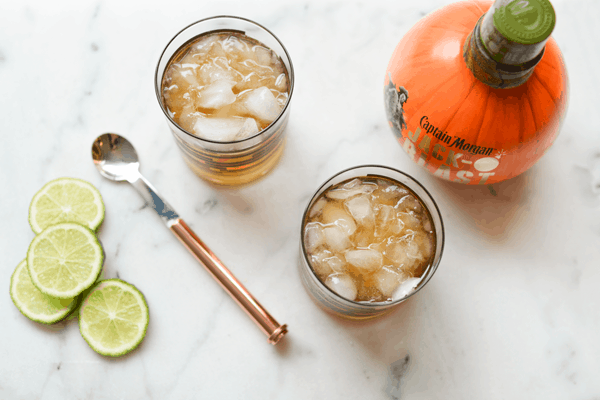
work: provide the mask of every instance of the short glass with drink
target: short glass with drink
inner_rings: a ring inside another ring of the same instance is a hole
[[[196,22],[183,29],[168,43],[159,60],[155,75],[155,92],[175,140],[188,166],[200,177],[218,185],[237,185],[249,183],[267,174],[277,163],[283,151],[285,140],[285,129],[288,120],[294,84],[294,72],[290,57],[283,45],[270,31],[255,22],[240,17],[218,16]]]
[[[356,319],[372,318],[387,312],[416,293],[431,279],[440,262],[444,245],[444,230],[441,214],[434,200],[423,186],[407,174],[388,167],[369,165],[355,167],[341,172],[326,181],[316,192],[304,212],[302,223],[299,267],[302,280],[307,290],[318,305],[341,316]]]

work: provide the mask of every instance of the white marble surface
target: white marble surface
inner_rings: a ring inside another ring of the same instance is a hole
[[[438,180],[411,163],[396,143],[384,117],[382,89],[385,68],[397,41],[421,16],[444,4],[447,0],[343,2],[293,1],[112,1],[1,1],[0,8],[0,131],[2,135],[0,188],[0,289],[0,399],[18,399],[536,399],[599,400],[600,396],[600,123],[598,117],[600,80],[598,47],[600,2],[596,0],[554,0],[558,21],[554,35],[564,53],[570,76],[570,106],[564,127],[553,147],[534,168],[518,178],[488,187],[465,187]],[[186,24],[216,14],[234,14],[256,20],[275,32],[287,47],[294,63],[297,80],[288,129],[288,145],[278,169],[261,181],[243,189],[215,189],[194,176],[183,163],[154,96],[153,77],[156,62],[166,42]],[[447,239],[442,265],[426,288],[392,314],[368,323],[347,322],[320,311],[302,288],[297,271],[300,216],[311,195],[325,179],[344,168],[365,163],[385,164],[412,174],[432,192],[445,220]],[[26,221],[30,198],[45,182],[61,175],[87,179],[100,189],[106,204],[106,219],[99,234],[106,251],[105,277],[120,277],[138,286],[147,297],[151,318],[147,336],[140,349],[121,359],[107,359],[94,353],[80,336],[76,320],[47,328],[29,321],[18,312],[8,294],[10,276],[34,237]],[[175,239],[131,187],[101,179],[90,159],[92,139],[106,131],[122,133],[136,145],[144,174],[274,316],[289,325],[290,334],[275,348]]]

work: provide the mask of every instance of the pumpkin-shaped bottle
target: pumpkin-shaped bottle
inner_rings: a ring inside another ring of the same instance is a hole
[[[514,177],[531,167],[544,153],[555,140],[566,110],[567,98],[567,74],[560,50],[550,35],[554,26],[555,16],[552,5],[546,0],[498,0],[494,3],[476,0],[451,4],[438,10],[419,21],[403,38],[395,49],[386,72],[384,94],[388,122],[402,147],[414,161],[440,178],[466,184],[490,184]]]

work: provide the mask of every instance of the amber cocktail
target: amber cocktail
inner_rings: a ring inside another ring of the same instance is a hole
[[[189,26],[176,35],[166,47],[160,59],[156,70],[155,83],[157,97],[176,141],[186,162],[197,175],[216,184],[227,185],[236,185],[248,183],[265,175],[275,166],[282,154],[285,139],[284,132],[289,114],[289,104],[293,90],[294,76],[292,64],[286,50],[276,37],[265,28],[251,21],[237,17],[220,16],[199,21]]]
[[[305,286],[318,304],[343,316],[354,318],[367,318],[377,316],[405,300],[425,285],[438,267],[443,250],[444,234],[442,219],[437,206],[427,191],[416,181],[402,172],[379,166],[362,166],[343,171],[326,182],[316,193],[305,211],[302,226],[301,255],[300,269]]]

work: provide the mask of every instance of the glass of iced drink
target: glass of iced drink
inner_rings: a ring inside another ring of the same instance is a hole
[[[223,185],[238,185],[248,183],[265,175],[276,165],[282,154],[285,140],[284,131],[289,115],[289,106],[294,84],[294,73],[292,63],[284,46],[270,31],[256,23],[240,17],[218,16],[196,22],[183,29],[168,43],[159,60],[155,75],[155,88],[157,97],[178,146],[188,166],[199,176],[213,183]]]
[[[308,205],[302,219],[300,274],[305,287],[318,305],[341,316],[357,319],[370,318],[380,315],[412,296],[430,280],[439,265],[444,245],[444,230],[441,215],[434,200],[423,186],[407,174],[388,167],[368,165],[355,167],[338,173],[320,186]]]

